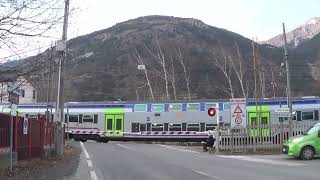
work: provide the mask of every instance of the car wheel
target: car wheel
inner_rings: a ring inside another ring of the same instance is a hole
[[[304,147],[301,151],[300,156],[301,159],[306,160],[311,160],[314,156],[314,149],[312,147],[308,146]]]

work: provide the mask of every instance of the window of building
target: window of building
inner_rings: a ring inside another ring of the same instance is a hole
[[[151,129],[153,131],[163,131],[164,127],[163,124],[152,124]]]
[[[37,98],[36,97],[36,90],[33,90],[33,99]]]
[[[187,106],[187,110],[190,111],[200,111],[200,104],[198,103],[188,103]]]
[[[134,111],[137,112],[146,112],[147,110],[147,104],[136,104],[134,107]]]
[[[69,115],[69,122],[79,122],[79,116],[77,115]]]
[[[94,121],[94,116],[92,115],[83,115],[83,122],[86,123],[93,123]]]
[[[21,97],[25,97],[25,90],[21,89],[20,92],[21,90]]]
[[[182,125],[180,124],[169,124],[169,131],[182,131]]]
[[[169,111],[182,111],[182,104],[178,103],[174,103],[176,104],[170,104],[169,107]]]
[[[213,124],[206,124],[206,131],[213,130],[215,129],[215,125]]]
[[[155,112],[163,112],[164,110],[164,104],[152,104],[152,111]]]
[[[313,120],[314,118],[314,112],[313,111],[309,111],[307,112],[302,112],[302,120]]]
[[[200,131],[200,124],[187,124],[187,131]]]
[[[216,107],[216,103],[206,103],[205,106],[206,111],[207,110],[212,107],[215,108]]]

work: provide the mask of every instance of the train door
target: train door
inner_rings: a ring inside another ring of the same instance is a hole
[[[269,125],[271,124],[270,119],[270,112],[260,112],[260,117],[258,117],[258,113],[254,112],[249,112],[248,115],[248,125],[253,126],[258,125],[258,128],[252,128],[248,129],[249,136],[269,136],[271,132],[270,129]],[[263,127],[264,124],[267,127]]]
[[[105,126],[106,136],[113,137],[123,137],[124,127],[124,114],[122,110],[119,111],[119,108],[115,109],[111,110],[113,111],[107,111],[105,118]]]

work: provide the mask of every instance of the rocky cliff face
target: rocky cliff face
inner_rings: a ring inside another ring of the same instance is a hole
[[[287,33],[287,38],[288,46],[291,48],[295,48],[301,44],[301,43],[309,40],[315,36],[316,35],[320,33],[320,17],[315,17],[308,20],[293,30]],[[266,41],[262,42],[262,44],[269,44],[278,47],[282,47],[283,45],[283,39],[282,34],[280,34]]]

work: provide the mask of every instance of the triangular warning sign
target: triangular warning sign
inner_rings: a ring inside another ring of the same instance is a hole
[[[237,106],[234,112],[235,113],[242,113],[242,111],[240,107],[238,106]]]

